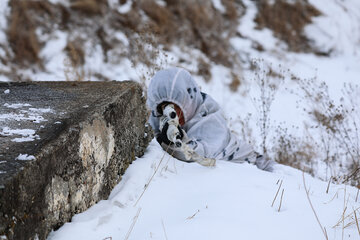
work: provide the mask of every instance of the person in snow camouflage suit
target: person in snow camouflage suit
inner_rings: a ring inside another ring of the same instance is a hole
[[[151,110],[151,114],[149,122],[155,132],[156,138],[163,148],[169,153],[180,160],[191,162],[195,161],[203,165],[211,166],[215,164],[215,160],[223,160],[241,163],[245,162],[256,164],[260,169],[272,171],[275,162],[266,160],[263,156],[257,154],[250,145],[239,139],[227,126],[227,122],[223,112],[216,101],[210,96],[202,92],[188,71],[181,68],[169,68],[156,73],[152,79],[148,88],[147,100],[147,104]],[[172,104],[176,111],[179,121],[179,138],[182,144],[177,145],[168,139],[167,134],[168,126],[164,127],[161,126],[161,120],[163,116],[163,110],[168,104]]]

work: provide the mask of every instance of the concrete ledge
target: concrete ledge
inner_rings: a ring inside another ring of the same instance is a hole
[[[146,125],[148,114],[146,108],[144,95],[140,85],[133,82],[32,82],[30,83],[0,83],[0,236],[6,239],[44,239],[52,229],[56,229],[69,220],[75,214],[85,210],[100,200],[107,198],[111,190],[120,180],[123,173],[136,156],[142,155],[153,136],[150,127]]]

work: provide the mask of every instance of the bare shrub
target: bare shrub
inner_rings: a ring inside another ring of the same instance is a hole
[[[276,162],[296,168],[308,173],[314,176],[315,172],[314,165],[314,160],[317,156],[317,149],[316,144],[313,143],[313,139],[306,137],[303,139],[292,134],[288,133],[288,129],[278,126],[275,130],[275,136],[273,139],[273,145],[271,150],[274,154],[274,159]]]
[[[285,0],[276,0],[272,3],[268,0],[261,0],[257,1],[258,11],[255,20],[259,29],[265,28],[266,27],[270,29],[274,32],[275,36],[287,43],[289,50],[297,52],[305,52],[314,51],[309,44],[309,39],[303,34],[304,27],[308,24],[312,22],[312,18],[321,15],[320,11],[313,6],[306,0],[296,0],[293,4]]]
[[[140,33],[130,35],[130,44],[129,51],[127,56],[131,62],[134,68],[135,68],[140,64],[142,67],[140,72],[137,71],[140,80],[144,87],[146,87],[146,80],[148,80],[158,71],[167,66],[167,55],[165,51],[158,45],[157,40],[157,36],[150,31],[149,32],[145,27],[144,31],[138,32]]]
[[[324,82],[317,83],[316,78],[308,79],[304,79],[294,78],[299,85],[310,107],[307,111],[316,124],[314,128],[321,137],[322,146],[321,150],[324,156],[325,163],[331,165],[331,168],[341,169],[344,175],[343,177],[333,176],[334,179],[343,182],[348,182],[354,185],[359,185],[360,181],[360,132],[358,126],[360,119],[360,113],[358,107],[360,89],[357,85],[349,84],[344,84],[341,97],[336,101],[331,96],[327,84]]]
[[[260,116],[258,123],[260,130],[262,142],[261,147],[264,154],[267,154],[267,139],[269,134],[270,128],[270,119],[269,117],[271,106],[273,102],[278,88],[280,84],[284,81],[285,75],[285,71],[280,68],[278,73],[273,70],[272,64],[265,63],[264,60],[253,60],[252,65],[255,70],[255,76],[254,81],[259,85],[260,94],[258,98],[254,98],[253,100]]]

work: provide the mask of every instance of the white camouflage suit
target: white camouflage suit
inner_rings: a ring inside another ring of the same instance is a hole
[[[183,113],[185,122],[182,128],[185,132],[185,143],[201,156],[218,160],[224,160],[241,163],[246,162],[255,164],[262,169],[268,170],[263,157],[259,158],[250,145],[241,140],[228,128],[226,119],[223,112],[216,101],[210,96],[200,91],[198,86],[188,71],[181,68],[169,68],[156,73],[152,79],[148,88],[147,103],[152,112],[149,121],[156,135],[160,134],[159,125],[159,117],[161,116],[156,107],[163,102],[172,102],[179,106]],[[184,161],[195,161],[192,159],[186,160],[182,152],[178,148],[162,143],[162,147],[175,157]]]

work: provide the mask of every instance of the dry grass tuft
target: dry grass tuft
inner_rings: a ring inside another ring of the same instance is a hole
[[[67,57],[64,61],[64,73],[67,81],[84,81],[85,79],[85,71],[83,67],[84,55],[82,54],[84,54],[81,48],[74,43],[69,41],[65,49],[66,50],[68,54],[68,59]]]
[[[68,42],[66,47],[65,48],[66,51],[69,59],[71,60],[72,65],[76,66],[76,67],[84,64],[85,60],[84,50],[82,49],[80,41],[74,41],[72,42]]]
[[[258,13],[255,19],[259,29],[268,28],[272,30],[276,36],[287,43],[289,50],[297,52],[307,52],[312,51],[309,41],[303,32],[305,26],[312,22],[312,18],[321,15],[320,11],[313,6],[306,0],[296,0],[293,4],[285,0],[276,0],[273,4],[268,0],[262,0],[257,2],[258,9]]]
[[[103,4],[106,4],[106,2],[102,0],[74,0],[73,2],[72,0],[70,7],[75,10],[79,11],[86,14],[93,15],[101,14],[102,13],[101,9]]]
[[[317,157],[317,149],[316,145],[313,145],[311,140],[307,139],[301,139],[290,134],[288,134],[287,130],[279,126],[275,131],[276,133],[277,139],[274,139],[274,144],[272,150],[275,153],[274,158],[275,161],[281,164],[287,165],[306,172],[314,176],[313,160]]]
[[[234,92],[236,92],[240,86],[241,84],[241,83],[240,79],[238,75],[232,72],[231,75],[232,81],[229,86],[231,91]]]
[[[176,31],[176,26],[174,21],[172,17],[172,13],[165,7],[158,5],[155,1],[144,0],[140,2],[140,7],[151,20],[149,24],[150,24],[150,29],[154,31],[157,34],[159,34],[163,36],[159,39],[164,41],[162,43],[166,43],[170,41],[171,40],[169,39],[174,37],[174,31]]]
[[[16,1],[11,1],[10,4],[11,8],[11,12],[9,20],[9,24],[7,34],[9,43],[12,50],[14,54],[13,60],[17,63],[23,66],[29,64],[36,63],[40,63],[39,53],[40,49],[40,44],[35,32],[36,26],[33,19],[31,14],[29,14],[28,10],[37,6],[34,2],[22,1],[18,0]],[[42,3],[38,3],[39,6],[45,5]]]
[[[205,82],[209,82],[210,81],[212,76],[211,71],[211,65],[202,58],[199,58],[198,61],[198,70],[197,74],[202,77],[205,81]]]

